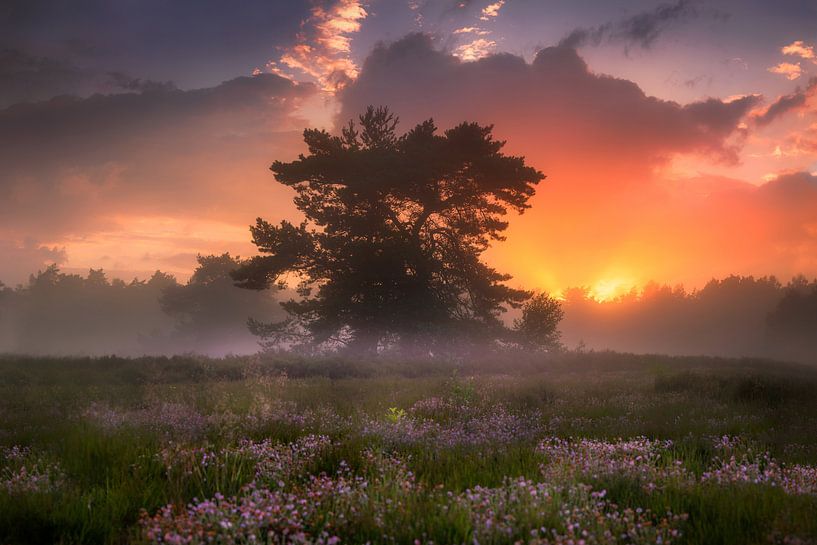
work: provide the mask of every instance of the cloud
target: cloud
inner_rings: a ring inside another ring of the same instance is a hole
[[[744,59],[740,57],[735,57],[728,59],[724,60],[723,63],[728,66],[734,65],[739,67],[740,69],[745,71],[749,69],[749,63]]]
[[[59,94],[75,93],[87,84],[88,75],[76,67],[63,61],[41,57],[36,57],[16,49],[5,49],[0,52],[0,108],[19,102],[43,100]]]
[[[458,29],[453,32],[453,36],[468,34],[475,36],[474,38],[453,48],[453,55],[466,62],[478,60],[496,52],[497,42],[489,37],[493,32],[476,26],[467,26]],[[505,5],[505,0],[500,0],[489,4],[481,9],[479,19],[483,22],[487,22],[497,19],[500,9]],[[463,8],[466,5],[461,4]]]
[[[802,270],[812,271],[817,263],[817,198],[817,176],[806,172],[783,173],[775,179],[759,187],[756,193],[755,212],[760,221],[765,221],[768,231],[768,237],[777,246],[769,249],[770,255],[786,255],[790,261],[797,260],[802,263]]]
[[[759,98],[750,95],[728,103],[713,99],[684,106],[645,95],[637,85],[629,81],[592,73],[574,49],[564,47],[542,49],[530,65],[519,57],[508,54],[495,55],[472,62],[462,62],[453,55],[434,49],[430,36],[414,34],[391,44],[378,46],[365,61],[359,78],[339,95],[343,105],[340,120],[350,119],[370,103],[391,105],[409,124],[432,116],[445,125],[468,119],[497,124],[502,133],[513,137],[514,147],[542,158],[544,164],[561,163],[565,150],[593,149],[594,158],[608,160],[613,164],[639,164],[648,169],[675,153],[700,152],[723,159],[734,159],[734,145],[727,139],[738,131],[737,124]]]
[[[806,155],[812,156],[817,155],[817,123],[814,123],[804,129],[793,133],[787,138],[787,142],[795,154]]]
[[[362,21],[369,15],[359,0],[334,0],[330,5],[318,4],[312,8],[310,17],[303,23],[295,45],[286,48],[277,61],[270,61],[266,66],[273,72],[291,77],[298,75],[311,77],[326,91],[333,92],[342,87],[357,76],[358,68],[351,56],[351,36],[360,30]]]
[[[781,48],[781,52],[785,55],[795,56],[805,60],[810,60],[817,65],[817,58],[815,55],[814,46],[805,44],[802,40],[797,40],[788,45]],[[769,72],[785,76],[788,80],[795,80],[801,77],[805,72],[800,62],[781,62],[767,69]]]
[[[31,238],[27,238],[18,243],[0,239],[0,281],[9,286],[13,286],[24,283],[30,274],[45,269],[48,265],[64,263],[67,259],[65,248],[51,247],[42,244]]]
[[[16,49],[0,49],[0,108],[23,102],[36,102],[45,100],[61,95],[87,96],[93,93],[153,90],[160,88],[172,88],[173,84],[169,82],[158,82],[136,78],[121,72],[102,72],[81,68],[65,60],[38,56]]]
[[[173,81],[182,88],[212,86],[222,81],[250,71],[254,65],[262,65],[277,46],[291,44],[301,22],[308,14],[312,2],[245,0],[238,10],[233,3],[220,0],[141,0],[137,2],[108,2],[97,0],[74,2],[68,10],[63,0],[4,0],[0,9],[0,50],[5,48],[23,51],[32,56],[56,59],[102,78],[108,72],[121,72],[138,77]],[[32,97],[32,101],[43,100],[62,93]],[[104,88],[90,92],[111,92]],[[69,89],[63,93],[76,93]]]
[[[638,14],[619,23],[615,35],[624,40],[641,46],[645,48],[650,47],[669,26],[678,22],[697,16],[698,12],[689,0],[679,0],[678,2],[659,6],[652,11]]]
[[[779,97],[761,114],[755,117],[755,122],[760,126],[765,126],[789,112],[801,109],[806,105],[808,100],[817,90],[817,77],[812,77],[806,87],[802,89],[798,87],[793,93]]]
[[[478,27],[470,26],[459,28],[453,32],[454,35],[465,34],[486,35],[490,33],[489,31],[482,29]]]
[[[122,269],[143,253],[240,250],[245,254],[249,243],[246,227],[256,216],[272,208],[282,215],[289,214],[289,199],[282,198],[266,167],[276,158],[294,157],[300,148],[300,131],[308,123],[298,113],[301,103],[317,94],[312,84],[298,84],[276,75],[237,78],[213,87],[186,91],[160,86],[144,86],[142,92],[92,96],[87,98],[63,97],[32,104],[20,104],[0,111],[0,162],[5,166],[0,174],[0,239],[20,241],[28,236],[66,246],[72,265],[94,265],[93,257],[105,253],[114,256]]]
[[[494,50],[496,46],[496,42],[492,40],[484,38],[478,38],[456,47],[453,54],[457,57],[464,61],[474,61],[485,57],[491,54]]]
[[[505,0],[499,0],[486,6],[481,10],[481,14],[480,19],[484,21],[488,21],[498,16],[500,10],[503,6],[505,4]]]
[[[514,275],[514,285],[555,288],[579,284],[595,285],[605,279],[627,278],[638,284],[654,279],[700,285],[712,277],[733,274],[789,274],[817,271],[816,202],[807,191],[759,189],[749,183],[706,175],[681,176],[672,170],[675,158],[688,158],[704,173],[708,165],[738,160],[741,143],[751,130],[745,122],[762,97],[751,95],[681,104],[648,96],[633,82],[592,72],[573,48],[557,47],[542,49],[531,63],[510,54],[493,55],[468,63],[435,48],[427,35],[417,34],[380,46],[364,61],[359,78],[338,95],[342,103],[339,125],[363,110],[369,104],[390,106],[400,117],[403,130],[432,116],[441,130],[465,120],[494,125],[494,135],[507,141],[506,152],[526,156],[526,161],[548,175],[533,199],[530,211],[512,219],[507,241],[488,252],[493,265]],[[773,181],[781,185],[790,175],[782,175]]]
[[[767,69],[771,73],[783,75],[790,80],[796,80],[804,73],[799,62],[795,63],[782,62]]]
[[[151,80],[147,80],[130,76],[121,72],[108,72],[107,76],[112,84],[123,90],[133,92],[144,92],[167,91],[176,89],[175,83],[169,82],[160,82]]]
[[[798,40],[780,49],[784,55],[791,55],[800,57],[804,59],[814,59],[815,57],[814,47],[810,45],[806,45],[802,40]]]
[[[623,42],[627,46],[636,45],[646,49],[652,46],[663,32],[675,25],[698,16],[699,11],[690,0],[679,0],[672,4],[663,4],[650,11],[643,12],[617,22],[610,22],[594,27],[583,27],[577,28],[560,41],[560,45],[573,48],[589,45],[599,46],[603,41]]]
[[[183,131],[193,125],[210,124],[208,136],[223,136],[235,130],[262,129],[266,122],[290,111],[295,101],[313,94],[314,88],[308,84],[299,85],[276,75],[264,74],[259,76],[235,78],[215,87],[183,91],[171,87],[146,85],[141,92],[109,95],[96,95],[86,98],[65,96],[33,104],[19,104],[0,111],[0,139],[7,143],[0,152],[6,165],[22,164],[27,157],[41,157],[47,152],[49,159],[77,165],[117,161],[137,144],[150,145],[139,140],[146,134],[158,136]],[[212,116],[226,123],[223,127],[210,123]]]

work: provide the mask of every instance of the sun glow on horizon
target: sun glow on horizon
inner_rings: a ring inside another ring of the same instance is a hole
[[[637,284],[631,279],[619,277],[601,279],[590,289],[589,293],[592,298],[599,302],[605,302],[610,301],[632,290]]]

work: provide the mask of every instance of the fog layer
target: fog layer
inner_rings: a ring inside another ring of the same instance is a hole
[[[236,288],[228,274],[240,261],[228,255],[199,257],[199,267],[186,284],[180,284],[174,277],[158,271],[148,280],[108,280],[103,270],[92,270],[85,276],[63,273],[53,266],[31,276],[27,284],[13,289],[0,284],[0,352],[45,355],[124,355],[197,353],[216,356],[253,353],[259,350],[258,339],[247,330],[248,319],[270,322],[284,318],[279,302],[290,298],[292,293],[273,290],[261,292]],[[694,291],[654,284],[609,301],[598,302],[585,287],[567,290],[561,303],[565,315],[559,326],[563,347],[569,349],[688,355],[749,356],[813,362],[817,360],[817,281],[798,277],[785,284],[772,277],[759,278],[733,276],[708,282],[703,288]]]

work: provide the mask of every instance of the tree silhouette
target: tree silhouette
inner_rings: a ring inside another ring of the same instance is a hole
[[[522,316],[514,321],[514,329],[521,345],[531,350],[546,350],[551,351],[560,349],[560,333],[557,326],[565,314],[559,301],[545,293],[537,293],[526,302],[522,309]]]
[[[248,340],[255,345],[255,339],[248,334],[246,326],[249,317],[269,320],[279,318],[283,313],[270,294],[250,292],[236,288],[230,276],[231,272],[241,266],[242,259],[225,253],[221,255],[197,255],[198,266],[186,284],[182,285],[174,283],[163,289],[159,301],[162,310],[177,320],[174,334],[170,340],[177,344],[189,343],[189,350],[217,354],[229,352],[231,348],[241,351]]]
[[[356,124],[350,121],[338,137],[318,129],[307,129],[303,134],[309,153],[290,163],[277,161],[270,167],[279,182],[296,190],[294,202],[306,219],[299,226],[283,220],[277,226],[259,218],[251,230],[254,243],[263,255],[254,257],[232,275],[239,286],[260,290],[283,282],[289,273],[298,279],[300,299],[282,303],[290,318],[275,324],[253,323],[253,330],[273,343],[286,342],[315,346],[337,342],[359,352],[372,352],[385,345],[437,350],[455,335],[483,338],[507,333],[499,318],[506,305],[518,307],[530,294],[504,284],[510,278],[480,261],[490,241],[501,241],[508,224],[503,218],[509,208],[522,214],[544,174],[526,165],[523,158],[502,154],[503,143],[492,138],[492,127],[465,122],[440,134],[431,119],[399,136],[397,132],[398,119],[386,109],[369,107]]]
[[[771,342],[781,348],[787,356],[796,357],[801,354],[810,354],[810,361],[814,361],[817,350],[817,281],[809,283],[803,276],[794,279],[787,287],[784,295],[775,308],[767,317],[768,334]]]
[[[172,321],[163,315],[157,300],[163,289],[177,284],[174,277],[158,271],[147,281],[134,280],[128,283],[116,278],[109,281],[103,269],[90,269],[86,277],[61,272],[57,265],[51,265],[30,277],[28,284],[17,288],[4,301],[0,300],[0,350],[33,354],[108,354],[139,355],[152,350],[141,342],[141,338],[153,330],[160,331],[172,325]]]

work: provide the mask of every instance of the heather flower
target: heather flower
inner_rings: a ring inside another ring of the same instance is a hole
[[[658,482],[688,480],[690,476],[680,460],[674,460],[669,456],[673,443],[669,441],[650,440],[644,437],[638,437],[625,440],[607,441],[579,438],[563,439],[551,437],[541,441],[536,450],[545,456],[545,461],[540,467],[543,474],[550,479],[563,480],[571,480],[579,478],[588,478],[595,479],[612,476],[625,476],[642,480],[647,491],[655,489]]]
[[[332,444],[329,437],[321,435],[309,435],[288,444],[278,444],[268,439],[260,442],[256,442],[245,440],[241,442],[237,448],[233,449],[234,453],[252,460],[255,464],[255,480],[276,486],[294,476],[302,474],[315,459],[326,451]]]
[[[817,494],[817,467],[800,465],[787,466],[774,459],[769,452],[764,451],[738,437],[724,436],[715,440],[714,446],[720,455],[714,460],[710,469],[702,474],[701,482],[716,483],[720,485],[751,484],[765,485],[779,488],[790,494]]]
[[[120,410],[105,404],[97,403],[91,404],[83,413],[84,418],[105,431],[111,433],[123,428],[141,428],[160,433],[173,438],[193,438],[202,436],[209,426],[208,419],[193,408],[183,404],[162,402],[130,410]]]
[[[454,507],[469,513],[472,522],[475,542],[486,542],[520,540],[535,544],[618,543],[671,543],[680,536],[680,527],[686,517],[670,513],[660,516],[653,515],[648,509],[622,509],[605,498],[606,491],[594,491],[587,485],[576,485],[565,487],[518,478],[495,488],[476,487],[466,491],[454,499]]]
[[[10,495],[48,493],[57,491],[64,485],[65,477],[59,465],[33,453],[28,447],[12,446],[13,447],[0,449],[2,456],[2,462],[0,472],[0,489]]]
[[[474,407],[465,408],[461,406],[448,404],[433,398],[433,401],[416,404],[399,418],[388,418],[384,420],[365,419],[361,431],[362,435],[378,438],[387,445],[395,447],[420,444],[433,445],[437,448],[452,448],[466,446],[495,445],[501,446],[520,441],[532,440],[542,431],[539,413],[521,414],[512,412],[502,405],[497,405],[484,410],[478,410]],[[452,418],[444,422],[440,422],[420,416],[434,407],[444,407],[450,411],[457,411],[457,418]]]
[[[219,494],[208,500],[195,500],[180,510],[169,504],[152,516],[143,511],[140,522],[142,537],[149,543],[197,544],[214,542],[225,543],[316,544],[334,545],[340,541],[335,532],[342,529],[353,519],[365,511],[377,520],[385,521],[388,512],[400,507],[400,502],[372,502],[369,497],[370,481],[359,475],[353,475],[346,464],[342,464],[336,476],[310,475],[305,483],[290,490],[277,487],[266,488],[255,482],[244,487],[238,496],[227,498]],[[413,488],[413,479],[398,460],[368,452],[365,456],[375,482],[393,484],[394,477],[401,477],[404,488],[398,486],[394,489],[398,495]],[[324,444],[324,439],[312,437],[292,448],[292,452],[312,452]],[[267,453],[267,448],[256,445],[258,452]]]

